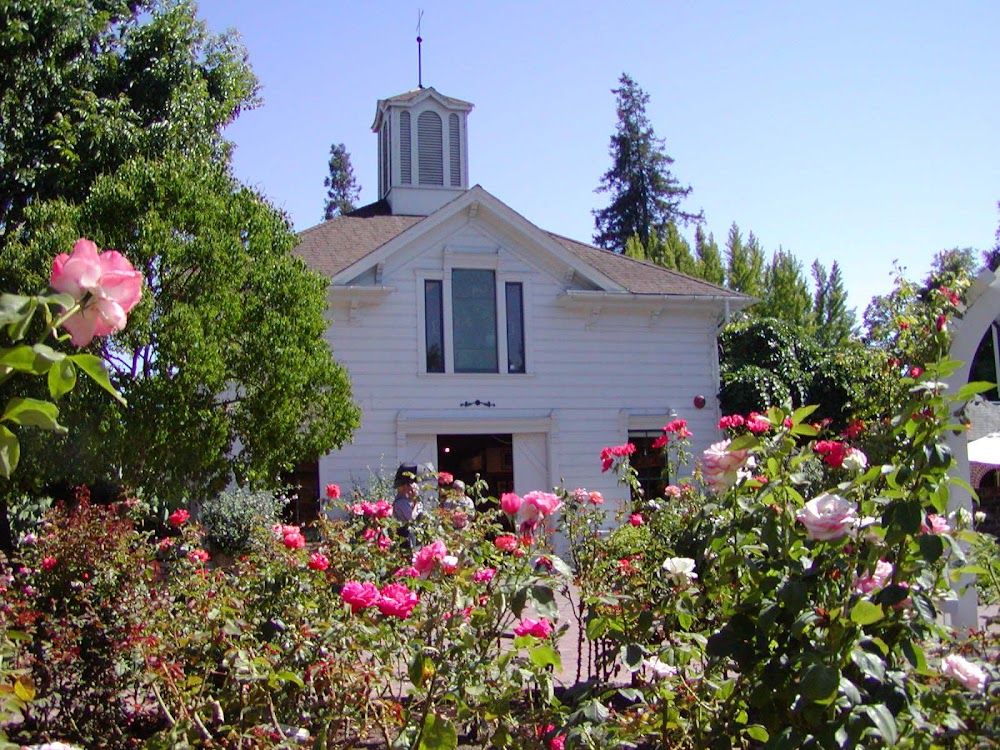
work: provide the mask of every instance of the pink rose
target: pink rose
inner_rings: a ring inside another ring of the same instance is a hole
[[[178,509],[169,515],[168,519],[171,525],[178,527],[184,524],[190,517],[190,513],[184,509]]]
[[[600,455],[602,466],[602,472],[608,471],[613,464],[616,458],[624,458],[634,453],[636,449],[634,444],[627,443],[623,445],[607,447],[603,448]]]
[[[189,553],[188,558],[193,562],[207,562],[210,558],[209,553],[203,549],[195,549]]]
[[[443,541],[438,540],[424,547],[414,554],[413,559],[413,567],[417,569],[421,575],[425,576],[429,574],[435,566],[435,564],[441,561],[448,553],[445,545]]]
[[[521,507],[523,502],[521,497],[514,493],[503,493],[500,501],[501,509],[508,515],[513,516],[517,514]]]
[[[871,574],[860,577],[855,581],[853,589],[857,593],[864,594],[868,594],[882,589],[893,574],[894,568],[892,564],[884,560],[879,560]]]
[[[324,571],[328,569],[329,565],[329,559],[324,554],[316,552],[310,555],[308,563],[308,567],[313,570],[320,571]]]
[[[392,546],[392,542],[391,538],[385,535],[383,535],[378,538],[377,545],[380,551],[386,551]]]
[[[944,534],[950,532],[951,528],[946,519],[938,514],[928,514],[925,522],[921,524],[921,533]]]
[[[339,485],[333,483],[326,485],[325,491],[327,498],[332,499],[338,499],[341,495],[341,491]]]
[[[643,516],[639,513],[632,513],[629,518],[629,523],[633,526],[637,527],[643,525]]]
[[[805,527],[809,538],[817,540],[832,540],[844,536],[856,523],[856,509],[855,505],[839,495],[824,493],[808,502],[795,516]]]
[[[953,654],[942,658],[941,673],[959,682],[969,690],[976,692],[983,692],[987,681],[987,675],[983,669],[957,654]]]
[[[83,303],[83,308],[62,323],[71,336],[71,342],[76,346],[87,346],[95,336],[103,336],[123,329],[127,322],[127,313],[140,301],[143,282],[141,273],[135,270],[126,258],[116,251],[111,250],[101,253],[92,241],[81,238],[75,243],[72,254],[59,254],[53,261],[49,284],[55,291],[68,294],[78,303]]]
[[[359,610],[377,605],[380,599],[380,594],[376,586],[370,582],[363,583],[353,580],[346,582],[342,588],[341,593],[341,597],[344,602],[350,605],[353,613],[357,613]]]
[[[492,581],[497,571],[493,568],[480,568],[473,575],[473,581],[479,583],[488,583]]]
[[[494,541],[495,547],[499,550],[508,552],[516,550],[519,544],[518,539],[516,536],[509,534],[504,534],[496,537]]]
[[[676,485],[668,485],[664,490],[664,497],[680,498],[682,493],[681,488]]]
[[[771,423],[767,417],[756,412],[750,412],[746,420],[746,425],[749,431],[754,434],[758,434],[769,431],[771,428]]]
[[[404,583],[389,583],[380,591],[380,598],[377,605],[382,615],[398,617],[402,619],[407,619],[419,602],[419,595],[408,588]]]
[[[548,517],[557,511],[562,507],[562,502],[557,495],[539,491],[533,491],[528,493],[524,496],[522,510],[527,520],[530,521],[541,520]]]
[[[515,635],[520,636],[530,635],[539,638],[546,638],[552,633],[553,627],[550,621],[546,618],[542,617],[537,620],[530,618],[523,618],[519,624],[514,629]]]
[[[394,577],[399,578],[407,577],[414,578],[418,578],[421,572],[412,566],[408,566],[400,568],[394,573]]]
[[[373,514],[375,518],[388,518],[393,513],[393,505],[384,499],[379,499],[374,505],[374,510]]]
[[[438,482],[439,486],[446,486],[450,485],[454,482],[454,478],[452,474],[448,472],[442,471],[438,473]]]
[[[441,559],[441,564],[442,572],[449,576],[458,571],[458,557],[451,555],[447,555]]]
[[[594,505],[602,505],[604,502],[603,494],[598,491],[593,491],[589,493],[589,502]]]
[[[57,559],[54,557],[44,557],[41,562],[41,566],[42,570],[48,572],[54,569],[57,564]]]
[[[296,531],[286,534],[283,538],[283,543],[286,548],[291,549],[301,549],[305,547],[306,541],[303,535]]]
[[[549,745],[549,750],[564,750],[565,746],[566,735],[557,735],[550,740]]]
[[[740,477],[741,472],[746,472],[748,468],[752,466],[753,460],[746,449],[730,451],[728,448],[731,443],[728,439],[711,444],[703,453],[701,463],[703,476],[710,487],[717,491],[724,491],[735,484]]]

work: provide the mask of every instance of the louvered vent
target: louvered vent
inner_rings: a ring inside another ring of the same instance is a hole
[[[443,170],[442,122],[440,117],[437,113],[430,111],[423,111],[418,118],[418,165],[419,185],[444,185]]]
[[[461,150],[459,116],[453,113],[449,117],[450,155],[450,185],[454,187],[461,187],[462,183],[461,164]]]
[[[410,121],[410,114],[407,110],[400,113],[400,148],[401,184],[412,184],[412,179],[411,128]]]
[[[390,177],[390,169],[389,126],[386,122],[380,135],[381,147],[381,167],[379,176],[380,178],[380,193],[383,195],[387,192],[391,184]]]

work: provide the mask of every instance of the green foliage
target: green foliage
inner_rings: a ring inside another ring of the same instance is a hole
[[[839,264],[835,260],[828,273],[821,262],[817,259],[812,266],[812,274],[815,285],[812,311],[816,337],[820,344],[827,347],[835,347],[844,345],[854,333],[856,322],[855,310],[846,308],[847,297]]]
[[[681,202],[690,195],[692,188],[682,186],[669,170],[674,160],[665,153],[663,140],[656,137],[645,111],[649,97],[629,75],[623,74],[620,79],[620,87],[611,91],[616,95],[618,123],[610,144],[612,165],[604,175],[596,192],[611,194],[611,204],[605,208],[594,211],[596,233],[593,241],[599,246],[623,252],[630,237],[636,234],[645,248],[651,237],[664,231],[669,223],[701,222],[704,216],[681,210]]]
[[[812,304],[806,280],[803,275],[801,262],[790,252],[780,248],[774,253],[770,262],[765,269],[763,281],[763,298],[754,308],[754,314],[782,320],[805,331],[811,330],[813,325]]]
[[[345,214],[355,209],[360,193],[360,187],[357,183],[349,156],[344,143],[330,145],[329,174],[324,180],[324,186],[328,188],[324,209],[324,220],[329,220],[337,216]]]
[[[695,242],[696,268],[694,275],[718,286],[723,286],[725,282],[725,267],[723,266],[721,253],[713,235],[710,233],[706,236],[704,231],[700,225],[696,227]]]
[[[3,173],[10,204],[0,207],[0,281],[6,288],[39,288],[46,280],[52,255],[83,234],[124,253],[144,275],[149,292],[132,314],[128,330],[93,347],[112,372],[112,383],[129,397],[129,410],[107,404],[89,383],[80,387],[61,412],[72,436],[56,442],[24,444],[30,459],[17,479],[19,493],[37,495],[53,482],[92,483],[110,475],[166,505],[212,496],[233,480],[272,487],[280,473],[298,461],[316,457],[345,442],[359,421],[346,375],[324,342],[325,282],[290,255],[296,239],[284,215],[232,177],[223,128],[244,109],[256,106],[256,82],[242,49],[230,36],[210,36],[189,2],[79,3],[53,0],[42,14],[37,3],[8,3],[9,23],[0,37],[10,50],[0,67],[11,95],[4,97]],[[48,132],[57,122],[61,136],[38,139],[22,135]],[[27,390],[17,396],[38,398]]]
[[[237,555],[248,551],[266,535],[270,535],[272,526],[280,522],[282,512],[288,502],[286,498],[273,492],[232,487],[205,501],[199,509],[198,518],[204,529],[206,541],[213,549],[232,555]]]
[[[738,226],[734,222],[730,228],[726,245],[726,284],[729,288],[758,298],[762,292],[763,276],[765,263],[763,251],[752,231],[745,243]]]

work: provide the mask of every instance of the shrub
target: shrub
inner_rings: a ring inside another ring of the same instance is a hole
[[[249,550],[265,532],[269,534],[272,526],[280,522],[282,512],[288,501],[284,496],[276,496],[273,492],[234,487],[226,490],[214,497],[205,501],[197,515],[203,527],[207,542],[216,550],[232,555],[238,555]]]

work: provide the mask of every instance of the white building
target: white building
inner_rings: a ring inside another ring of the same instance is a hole
[[[627,442],[648,443],[671,418],[687,419],[697,451],[719,438],[717,332],[730,313],[748,306],[754,300],[712,284],[544,231],[478,185],[469,187],[466,126],[473,105],[424,88],[379,101],[373,129],[378,134],[380,201],[302,232],[296,253],[313,269],[330,278],[331,321],[328,336],[335,356],[348,370],[363,420],[351,443],[319,460],[319,487],[333,481],[346,489],[367,480],[372,469],[393,472],[399,463],[429,463],[470,482],[478,472],[490,483],[492,494],[548,489],[558,484],[602,491],[609,500],[627,498],[611,473],[601,473],[600,449]],[[645,473],[656,474],[655,458],[635,457]]]

